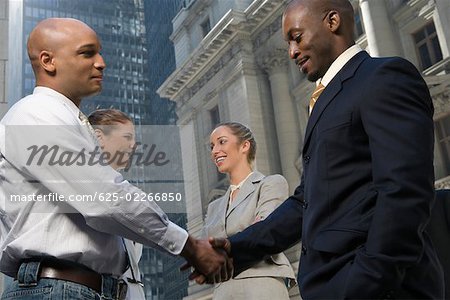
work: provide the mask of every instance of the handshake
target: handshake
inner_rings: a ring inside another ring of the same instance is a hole
[[[185,270],[191,267],[194,267],[194,271],[190,274],[189,279],[194,280],[199,284],[209,283],[209,284],[222,282],[230,279],[233,275],[233,261],[230,256],[231,252],[231,244],[227,239],[217,238],[209,238],[209,240],[199,240],[189,236],[183,249],[180,255],[185,258],[187,262],[179,270]]]

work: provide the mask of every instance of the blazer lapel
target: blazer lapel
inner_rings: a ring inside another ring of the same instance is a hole
[[[238,193],[236,197],[232,202],[226,214],[227,218],[229,216],[232,211],[254,192],[255,188],[255,183],[257,183],[261,181],[264,177],[264,175],[256,171],[255,171],[242,186]],[[229,189],[227,192],[228,194],[228,198],[226,199],[229,199]]]
[[[361,51],[349,60],[341,70],[340,70],[323,91],[315,105],[311,115],[308,122],[305,134],[304,144],[303,149],[303,154],[308,148],[312,132],[324,110],[333,99],[335,99],[336,95],[341,91],[343,82],[352,77],[353,77],[358,67],[365,59],[369,57],[368,53],[365,51]]]
[[[222,202],[219,208],[220,210],[219,215],[221,216],[220,219],[223,225],[223,229],[224,227],[225,229],[226,217],[228,214],[227,212],[229,199],[231,191],[229,187],[226,192],[222,197],[223,197],[225,201]]]

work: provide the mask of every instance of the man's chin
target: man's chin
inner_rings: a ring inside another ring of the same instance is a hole
[[[87,97],[94,96],[100,94],[102,90],[102,87],[100,86],[98,87],[97,87],[91,90],[89,94],[84,97]]]
[[[320,77],[319,76],[316,72],[310,72],[306,74],[306,78],[307,76],[308,81],[312,82],[316,82]]]

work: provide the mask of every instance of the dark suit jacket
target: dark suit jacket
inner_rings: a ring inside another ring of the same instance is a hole
[[[268,254],[280,252],[302,239],[302,250],[298,278],[300,291],[304,299],[385,298],[443,298],[443,280],[442,271],[429,236],[423,231],[428,221],[434,196],[433,145],[433,104],[426,85],[417,69],[409,62],[400,58],[372,58],[364,51],[354,56],[329,83],[316,103],[307,126],[304,142],[302,179],[294,194],[265,220],[230,238],[236,271],[242,270]]]

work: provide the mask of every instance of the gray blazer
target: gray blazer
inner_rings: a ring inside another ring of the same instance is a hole
[[[230,187],[223,196],[210,203],[208,206],[204,229],[204,237],[228,237],[243,230],[258,220],[264,219],[288,197],[288,185],[286,179],[280,175],[265,176],[259,172],[255,171],[245,182],[234,200],[227,210],[230,193]],[[268,276],[295,279],[294,273],[290,264],[286,256],[282,253],[272,256],[241,273],[234,279]]]

